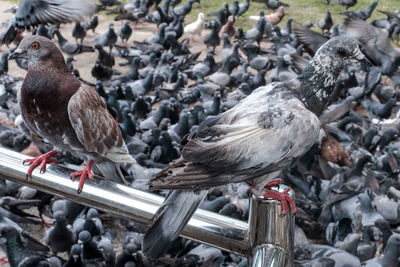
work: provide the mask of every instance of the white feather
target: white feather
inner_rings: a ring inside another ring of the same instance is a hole
[[[184,31],[185,33],[201,35],[202,31],[204,28],[204,14],[200,12],[196,21],[184,27]]]

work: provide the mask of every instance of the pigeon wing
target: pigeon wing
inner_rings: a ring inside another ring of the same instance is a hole
[[[85,16],[92,15],[96,12],[96,6],[91,0],[21,0],[20,2],[15,16],[18,27],[24,27],[35,26],[42,23],[50,23],[55,24],[76,21],[82,21]]]
[[[295,24],[293,30],[294,33],[298,42],[303,45],[306,50],[309,54],[313,56],[316,52],[323,44],[329,40],[329,38],[319,33],[309,29],[306,27],[300,24]]]
[[[302,153],[302,143],[309,143],[308,137],[304,138],[304,134],[311,134],[314,143],[316,132],[319,132],[319,122],[314,114],[305,109],[301,101],[294,97],[290,98],[284,97],[273,97],[268,89],[260,88],[232,109],[220,116],[209,119],[200,126],[195,136],[187,143],[182,152],[183,158],[189,161],[202,164],[210,168],[228,168],[233,171],[241,170],[261,164],[275,164],[287,156],[297,156]],[[301,151],[299,154],[298,147]]]
[[[96,153],[114,162],[135,162],[133,158],[128,154],[128,150],[123,140],[118,124],[107,110],[105,102],[100,97],[92,87],[82,84],[78,90],[71,98],[68,104],[68,112],[70,121],[75,132],[79,140],[84,146],[87,151]]]
[[[189,141],[182,150],[182,157],[175,162],[169,167],[153,177],[150,183],[152,189],[165,188],[185,189],[194,188],[204,188],[251,179],[276,171],[288,166],[293,160],[300,156],[312,146],[319,133],[319,120],[315,115],[306,109],[301,101],[293,96],[292,92],[285,91],[290,97],[283,94],[270,93],[275,86],[269,85],[269,89],[262,87],[255,91],[232,109],[218,116],[206,120],[201,124],[193,137],[189,137]]]

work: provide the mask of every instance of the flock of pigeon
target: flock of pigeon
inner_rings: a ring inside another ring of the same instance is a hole
[[[248,219],[248,195],[255,189],[245,182],[253,178],[256,191],[267,183],[277,184],[276,176],[296,191],[295,208],[286,196],[279,196],[285,214],[287,201],[292,212],[296,211],[295,266],[399,266],[400,246],[400,155],[398,90],[400,86],[400,52],[393,44],[399,43],[400,12],[381,11],[377,0],[361,10],[346,10],[357,4],[356,0],[328,0],[328,4],[339,4],[345,7],[342,24],[333,20],[330,8],[320,20],[301,25],[289,18],[284,28],[279,26],[289,5],[275,0],[263,0],[271,14],[260,12],[254,27],[246,31],[234,26],[237,18],[246,14],[251,2],[235,0],[210,14],[199,13],[196,22],[185,25],[185,16],[201,1],[191,0],[181,4],[179,0],[133,0],[123,4],[113,0],[101,0],[98,6],[88,0],[21,0],[12,19],[7,22],[0,37],[4,51],[0,59],[0,145],[37,158],[30,161],[29,175],[35,167],[49,163],[81,165],[86,160],[87,166],[70,177],[80,178],[78,193],[84,189],[84,178],[93,179],[90,172],[164,195],[172,189],[150,228],[131,221],[113,218],[102,212],[5,180],[0,180],[0,248],[8,256],[0,260],[14,266],[247,266],[248,259],[177,237],[197,207],[242,220]],[[74,54],[98,53],[90,74],[98,81],[94,84],[82,78],[74,65]],[[84,40],[88,31],[95,31],[101,17],[95,15],[100,9],[125,23],[111,23],[107,32],[98,35],[93,44]],[[157,24],[157,34],[143,41],[132,40],[136,27],[143,23]],[[43,224],[48,228],[43,240],[36,240],[18,224]],[[28,71],[24,81],[8,74],[8,58]],[[72,34],[75,40],[67,40],[62,34],[62,23],[76,22]],[[387,18],[367,22],[373,12],[379,12]],[[111,226],[119,223],[124,231],[122,240],[118,240],[117,228]],[[193,42],[203,47],[202,52],[191,52]],[[131,67],[125,72],[115,70],[117,64]],[[266,185],[265,197],[273,197]],[[120,250],[115,250],[116,242],[122,243]],[[51,226],[42,215],[52,218]],[[53,145],[62,150],[53,150]]]

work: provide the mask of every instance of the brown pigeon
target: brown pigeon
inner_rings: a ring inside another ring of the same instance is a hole
[[[120,163],[135,163],[134,159],[129,154],[117,123],[107,110],[105,103],[93,88],[82,83],[70,73],[60,50],[49,39],[39,36],[28,36],[22,40],[18,48],[10,55],[9,59],[22,58],[28,60],[28,71],[18,95],[18,100],[25,123],[32,133],[39,136],[59,149],[78,153],[89,162],[84,170],[71,173],[72,180],[81,177],[77,193],[81,192],[86,178],[94,182],[93,174],[120,181],[126,182],[120,170]],[[45,172],[46,164],[58,162],[52,157],[58,150],[53,150],[34,159],[25,160],[30,166],[27,173],[27,177],[31,176],[33,170],[40,165],[41,171]]]

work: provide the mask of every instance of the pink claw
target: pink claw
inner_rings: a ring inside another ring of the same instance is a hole
[[[52,150],[38,157],[24,160],[23,163],[25,165],[29,165],[29,168],[26,175],[27,178],[31,178],[33,170],[40,165],[40,172],[43,173],[46,171],[46,165],[49,164],[56,164],[58,163],[57,159],[52,158],[50,158],[58,152],[56,150]]]
[[[284,215],[287,213],[288,209],[290,206],[291,213],[294,214],[297,212],[293,199],[290,197],[288,193],[291,189],[289,186],[288,188],[283,191],[285,192],[279,192],[272,190],[267,189],[267,190],[264,195],[264,198],[267,199],[271,199],[280,201],[282,206],[282,215]],[[289,207],[288,206],[289,203]]]
[[[85,180],[88,179],[91,183],[95,183],[96,181],[93,176],[92,170],[93,160],[89,160],[88,164],[87,165],[84,169],[80,171],[72,172],[70,175],[71,178],[74,182],[79,176],[80,182],[79,180],[78,190],[78,194],[82,192]]]

